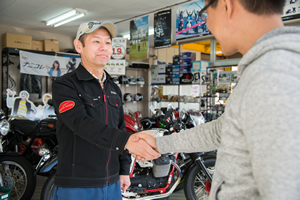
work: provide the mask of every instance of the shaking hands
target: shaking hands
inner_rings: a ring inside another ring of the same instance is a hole
[[[145,131],[144,131],[137,133],[130,136],[127,142],[126,147],[129,151],[129,152],[133,154],[133,156],[139,160],[143,160],[141,161],[148,160],[152,160],[157,158],[161,156],[161,154],[157,152],[157,148],[155,136],[153,133]]]

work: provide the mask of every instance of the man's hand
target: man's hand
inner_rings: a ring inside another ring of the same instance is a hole
[[[119,175],[120,182],[120,186],[122,191],[126,191],[126,190],[130,185],[131,184],[129,175]]]
[[[141,160],[152,160],[157,158],[161,156],[158,152],[153,149],[157,149],[156,145],[156,141],[153,134],[150,132],[143,131],[132,135],[129,138],[127,142],[126,147],[129,151],[131,153],[138,155],[142,158],[145,158]]]

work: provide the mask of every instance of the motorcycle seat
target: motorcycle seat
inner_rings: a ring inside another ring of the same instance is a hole
[[[31,135],[31,134],[35,129],[37,125],[36,122],[25,119],[15,119],[11,121],[11,124],[13,128],[14,126],[14,130],[25,136],[27,136]]]

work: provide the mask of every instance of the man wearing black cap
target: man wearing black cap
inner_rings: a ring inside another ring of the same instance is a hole
[[[77,51],[81,56],[82,62],[75,71],[67,74],[53,82],[53,103],[58,118],[57,125],[57,134],[59,145],[58,158],[59,158],[55,180],[55,189],[53,199],[57,200],[62,199],[83,199],[87,200],[102,199],[122,199],[121,193],[121,189],[125,191],[130,185],[129,173],[130,171],[131,157],[126,148],[132,152],[147,154],[148,156],[152,155],[152,159],[156,158],[161,155],[154,151],[145,141],[133,142],[135,135],[131,135],[125,131],[125,127],[122,97],[121,91],[108,73],[104,71],[104,67],[109,60],[112,53],[111,39],[117,35],[117,29],[113,23],[109,22],[100,23],[100,22],[93,21],[81,24],[78,30],[74,45]],[[142,152],[139,150],[142,146],[146,146],[147,150]]]

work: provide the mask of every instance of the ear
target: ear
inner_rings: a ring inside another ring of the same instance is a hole
[[[74,43],[74,46],[76,50],[79,54],[82,53],[82,49],[83,47],[81,42],[79,41],[81,40],[75,39],[73,43]]]
[[[225,10],[226,14],[229,20],[230,18],[231,20],[233,13],[234,7],[234,3],[233,1],[235,0],[220,0],[223,2],[223,6]]]

